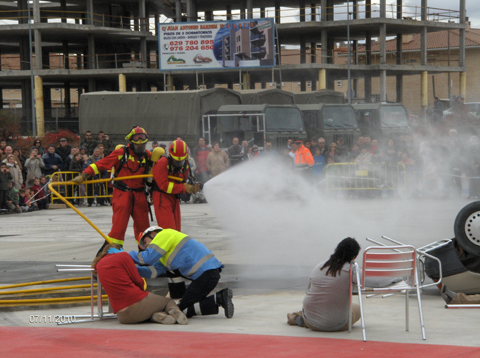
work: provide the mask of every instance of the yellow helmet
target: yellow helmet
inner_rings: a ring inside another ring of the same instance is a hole
[[[126,135],[125,140],[129,141],[135,144],[143,144],[147,142],[148,140],[148,135],[146,131],[142,127],[136,126],[132,128],[132,130]]]

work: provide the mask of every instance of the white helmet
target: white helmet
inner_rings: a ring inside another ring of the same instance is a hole
[[[144,231],[145,232],[139,234],[138,237],[138,246],[143,250],[145,250],[145,245],[143,240],[145,236],[151,232],[155,231],[159,231],[159,232],[163,230],[164,229],[158,226],[152,226],[148,228]]]

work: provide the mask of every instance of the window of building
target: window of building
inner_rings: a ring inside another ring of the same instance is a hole
[[[310,88],[312,86],[312,82],[311,81],[307,81],[306,83],[306,87]]]
[[[342,80],[338,80],[337,83],[337,87],[342,88],[343,86],[343,81]]]

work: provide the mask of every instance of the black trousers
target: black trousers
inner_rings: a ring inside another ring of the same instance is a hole
[[[207,296],[217,285],[220,279],[220,269],[214,269],[206,271],[198,278],[190,283],[177,306],[183,311],[187,309],[186,317],[191,317],[197,314],[206,315],[218,314],[218,306],[215,300],[215,295]],[[194,304],[199,302],[199,307],[195,310]]]

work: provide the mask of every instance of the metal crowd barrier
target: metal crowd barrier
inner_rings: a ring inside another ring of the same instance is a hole
[[[403,163],[400,162],[395,165],[388,165],[385,163],[377,163],[379,164],[369,163],[362,164],[356,163],[338,163],[330,164],[325,167],[326,179],[326,191],[346,191],[369,190],[384,190],[395,191],[401,189],[406,189],[407,183],[406,171]]]
[[[93,177],[79,186],[73,186],[67,183],[80,174],[79,172],[64,171],[52,174],[51,178],[51,182],[59,186],[59,191],[62,197],[70,201],[75,200],[89,199],[96,200],[102,198],[112,198],[112,189],[109,185],[109,181],[105,182],[95,182]],[[60,202],[60,198],[52,192],[51,199],[51,203]]]

